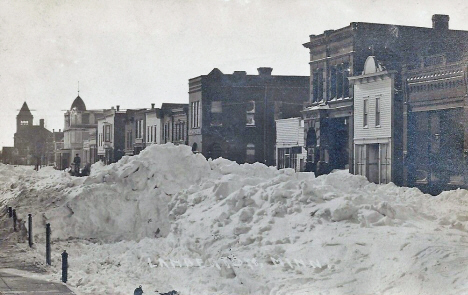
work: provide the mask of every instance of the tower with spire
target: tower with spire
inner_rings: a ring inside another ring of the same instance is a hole
[[[17,122],[17,130],[16,128],[17,133],[20,129],[28,128],[28,126],[33,126],[33,116],[26,102],[24,102],[16,118]]]
[[[44,164],[47,165],[50,159],[53,155],[53,150],[49,150],[48,142],[52,134],[52,133],[44,127],[44,119],[40,119],[40,125],[33,125],[33,116],[26,102],[24,102],[16,118],[17,124],[16,132],[14,135],[14,147],[16,154],[13,163],[21,165],[36,165],[38,167]]]

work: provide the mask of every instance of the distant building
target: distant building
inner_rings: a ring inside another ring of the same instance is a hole
[[[97,119],[97,137],[98,147],[97,151],[98,155],[98,159],[102,160],[104,163],[108,164],[116,162],[125,154],[125,123],[127,116],[125,111],[120,111],[119,105],[116,109],[105,110],[102,115]]]
[[[162,130],[163,122],[162,118],[163,116],[162,112],[160,108],[155,108],[155,103],[151,104],[151,109],[147,110],[145,114],[146,128],[146,146],[154,144],[159,144],[163,143],[162,138]]]
[[[33,125],[33,117],[26,102],[24,102],[20,111],[16,118],[17,122],[17,127],[16,132],[14,135],[14,153],[9,153],[9,161],[12,164],[27,165],[47,165],[47,141],[52,133],[44,127],[44,119],[40,119],[40,125]]]
[[[307,154],[304,141],[304,123],[301,117],[295,117],[297,118],[280,119],[276,121],[276,163],[278,169],[291,168],[298,172],[305,170],[305,162]]]
[[[162,144],[170,142],[176,144],[188,144],[188,130],[187,126],[188,116],[188,104],[170,103],[163,103],[161,108],[155,108],[154,104],[151,105],[151,109],[141,109],[133,110],[131,109],[126,111],[125,130],[125,155],[134,155],[138,154],[145,148],[153,144]]]
[[[188,104],[167,103],[163,103],[161,107],[162,121],[162,134],[161,143],[166,143],[170,142],[176,144],[183,144],[188,145]]]
[[[136,155],[140,153],[146,146],[146,115],[147,109],[126,109],[126,115],[124,123],[124,149],[125,155]]]
[[[394,95],[394,89],[396,71],[387,70],[373,56],[369,56],[366,61],[361,75],[348,78],[354,87],[354,108],[353,112],[354,130],[353,138],[354,142],[354,174],[366,176],[369,181],[376,183],[386,183],[393,182],[399,185],[403,184],[403,97]]]
[[[48,165],[56,167],[59,167],[60,162],[58,158],[56,157],[61,153],[59,153],[61,149],[63,149],[64,144],[63,143],[64,137],[64,133],[63,133],[60,128],[58,132],[54,130],[53,130],[51,135],[48,140],[47,145],[47,151]]]
[[[94,164],[97,160],[97,144],[96,140],[97,132],[97,119],[103,114],[103,110],[87,110],[84,102],[80,96],[78,95],[73,102],[70,109],[64,115],[64,127],[63,131],[64,135],[63,144],[63,148],[57,152],[56,158],[59,164],[57,165],[59,169],[64,169],[70,167],[76,154],[78,154],[81,158],[81,166],[83,167],[87,164]]]
[[[3,147],[2,150],[2,163],[5,164],[16,164],[16,156],[18,155],[18,151],[14,148],[16,147]]]
[[[304,102],[308,101],[309,83],[309,77],[295,76],[279,76],[271,75],[272,68],[258,68],[258,75],[248,75],[243,71],[237,71],[232,74],[223,74],[219,69],[215,68],[207,75],[203,75],[189,80],[189,91],[188,142],[194,152],[200,152],[207,158],[223,157],[241,163],[261,162],[270,165],[275,165],[275,147],[276,139],[275,120],[279,119],[299,116]]]

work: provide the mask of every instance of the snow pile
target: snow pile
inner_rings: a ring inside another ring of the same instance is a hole
[[[129,294],[140,284],[146,292],[177,290],[182,294],[464,294],[468,292],[466,262],[468,258],[468,192],[464,190],[445,192],[434,198],[415,189],[369,183],[365,178],[342,171],[315,178],[310,173],[296,173],[290,169],[279,170],[256,163],[240,165],[224,159],[206,161],[201,155],[194,155],[188,146],[153,145],[137,156],[124,158],[117,163],[107,166],[95,163],[91,177],[73,178],[61,172],[47,171],[36,173],[0,166],[1,191],[8,196],[8,204],[42,213],[43,219],[35,218],[35,226],[42,228],[46,221],[52,223],[54,239],[74,239],[54,243],[54,279],[59,280],[59,253],[65,248],[70,255],[70,284],[83,294]],[[12,186],[18,178],[25,182],[16,187]],[[43,244],[37,244],[37,253],[43,253]],[[40,240],[44,237],[39,228],[35,235]]]

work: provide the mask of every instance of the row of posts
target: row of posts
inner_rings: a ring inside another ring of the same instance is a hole
[[[51,230],[50,223],[46,223],[46,261],[47,265],[51,265],[51,244],[50,246],[51,238]],[[68,276],[68,254],[65,250],[62,254],[62,282],[66,283]],[[9,217],[13,219],[13,228],[16,233],[17,230],[17,217],[16,210],[11,207],[7,206],[7,210]],[[34,246],[33,245],[32,224],[32,214],[28,214],[28,242],[30,247]]]

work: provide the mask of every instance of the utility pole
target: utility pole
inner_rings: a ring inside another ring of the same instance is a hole
[[[264,129],[263,139],[264,143],[263,146],[263,150],[264,164],[267,165],[267,128],[268,124],[267,119],[267,105],[268,107],[267,98],[267,85],[265,85],[264,94]]]

